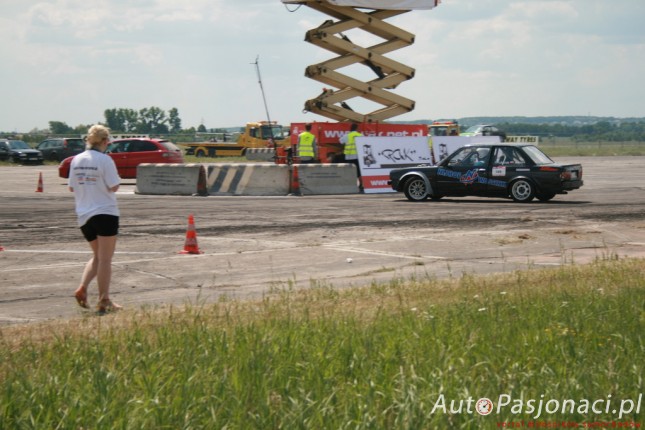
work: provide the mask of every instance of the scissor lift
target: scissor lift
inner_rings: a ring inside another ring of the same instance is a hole
[[[305,110],[339,121],[370,122],[380,122],[414,110],[415,101],[390,92],[401,83],[414,77],[415,69],[384,56],[414,43],[414,35],[385,21],[387,19],[417,9],[430,9],[436,6],[440,0],[282,0],[283,3],[304,5],[334,18],[307,32],[304,40],[338,55],[334,58],[307,67],[304,75],[334,88],[325,90],[318,96],[305,102]],[[385,41],[367,47],[362,47],[352,42],[344,33],[354,29],[360,29]],[[366,66],[376,74],[376,78],[365,82],[338,71],[354,64]],[[352,109],[347,102],[357,97],[364,98],[383,107],[368,113],[358,112]]]

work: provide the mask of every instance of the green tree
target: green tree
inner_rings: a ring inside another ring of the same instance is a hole
[[[104,114],[107,127],[113,132],[123,132],[127,133],[136,131],[139,120],[139,114],[136,110],[121,108],[115,108],[111,109],[105,109]]]
[[[74,134],[81,135],[87,134],[88,131],[91,126],[92,125],[85,125],[79,124],[81,125],[77,125],[74,129]]]
[[[181,127],[181,120],[179,117],[178,109],[176,108],[171,108],[168,113],[168,123],[170,128],[170,132],[173,133],[177,133],[181,132],[182,128]]]
[[[69,133],[73,131],[73,129],[65,123],[64,122],[56,121],[50,121],[49,124],[49,129],[52,134],[65,134]]]
[[[167,133],[168,131],[166,113],[158,107],[153,106],[149,108],[144,108],[139,111],[139,119],[138,126],[136,131],[142,133]]]
[[[207,130],[205,126],[203,125],[205,124],[200,124],[197,129],[197,132],[206,132]]]

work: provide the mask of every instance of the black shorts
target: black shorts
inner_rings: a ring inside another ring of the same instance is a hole
[[[89,242],[96,240],[98,236],[114,236],[118,235],[119,223],[119,217],[117,216],[101,214],[103,215],[96,215],[92,217],[80,228],[86,240]]]

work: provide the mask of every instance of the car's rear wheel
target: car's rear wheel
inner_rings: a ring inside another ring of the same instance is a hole
[[[414,202],[418,202],[427,199],[429,195],[429,191],[424,180],[419,177],[413,177],[406,181],[404,187],[404,192],[407,199]]]
[[[521,179],[514,181],[511,185],[511,196],[516,202],[520,202],[525,203],[530,202],[534,198],[535,194],[535,189],[532,183],[525,179]]]
[[[546,202],[552,199],[555,195],[555,193],[537,193],[536,195],[537,199],[543,202]]]
[[[206,152],[204,150],[200,149],[199,149],[195,152],[195,156],[199,158],[203,158],[206,157]]]

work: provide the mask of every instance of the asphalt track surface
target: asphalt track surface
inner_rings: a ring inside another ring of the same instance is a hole
[[[409,203],[402,194],[317,196],[239,197],[146,196],[134,194],[135,180],[124,180],[118,195],[121,212],[121,228],[113,264],[112,299],[128,308],[152,307],[190,303],[206,303],[226,297],[255,298],[280,288],[304,288],[320,285],[342,288],[409,278],[440,278],[550,266],[587,263],[597,258],[645,257],[645,157],[580,157],[557,159],[562,163],[577,162],[583,163],[585,186],[566,195],[557,195],[551,202],[522,204],[502,199],[466,198],[445,198],[438,202]],[[72,296],[90,252],[76,225],[73,197],[53,166],[0,166],[0,266],[0,325],[18,324],[83,315]],[[188,228],[188,215],[194,215],[199,255],[182,255]],[[96,284],[90,286],[90,303],[96,303]],[[42,171],[44,192],[35,192]]]

